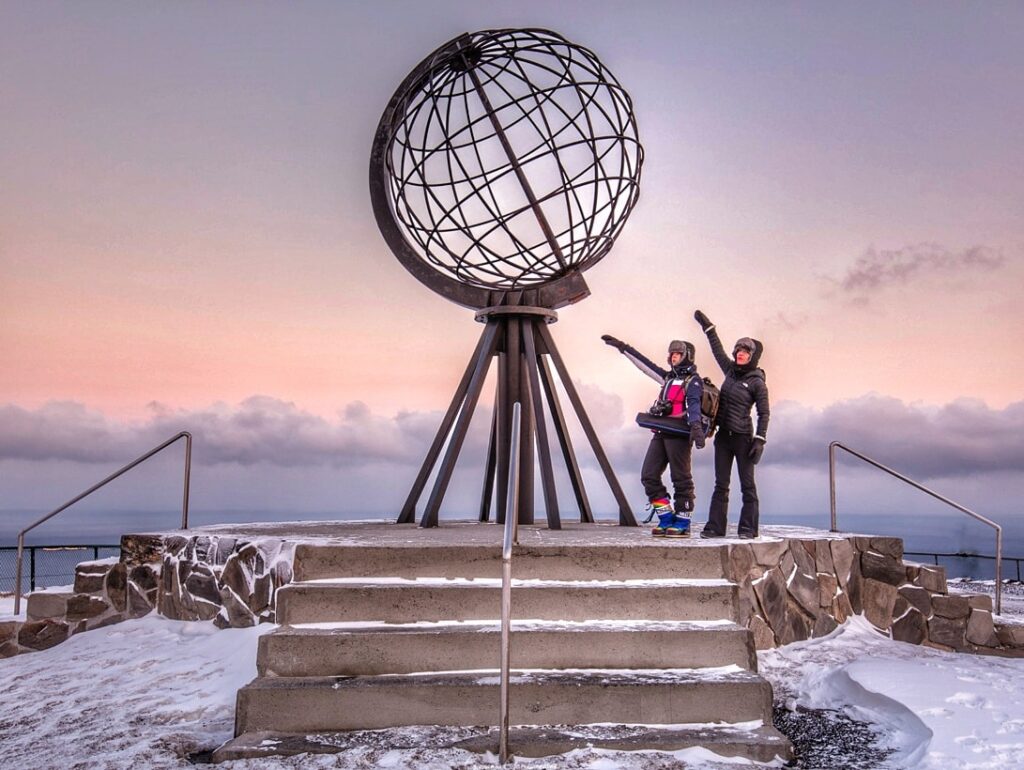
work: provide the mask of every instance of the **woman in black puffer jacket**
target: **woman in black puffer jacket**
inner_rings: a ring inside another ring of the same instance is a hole
[[[725,375],[722,386],[717,418],[718,430],[715,440],[715,485],[710,506],[708,521],[700,536],[705,538],[724,537],[726,533],[730,479],[734,458],[736,463],[741,485],[742,503],[738,532],[740,538],[758,537],[759,505],[753,470],[763,454],[769,417],[769,400],[764,371],[757,367],[763,348],[762,343],[749,337],[740,338],[735,344],[731,359],[726,353],[713,324],[699,309],[694,316],[707,336],[715,358]],[[757,415],[756,431],[750,416],[752,407],[756,407]]]

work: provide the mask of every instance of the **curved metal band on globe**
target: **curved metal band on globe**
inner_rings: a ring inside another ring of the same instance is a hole
[[[461,35],[437,48],[414,68],[395,91],[380,118],[370,155],[369,180],[372,206],[379,229],[397,259],[417,280],[450,301],[475,310],[502,304],[501,294],[529,290],[538,305],[553,309],[575,303],[591,293],[581,274],[608,253],[638,199],[642,156],[630,96],[591,51],[545,29],[501,29]],[[531,87],[525,66],[530,65],[560,78],[555,86],[539,86],[525,96],[507,87],[504,77]],[[529,203],[512,205],[493,196],[493,185],[517,178]],[[532,126],[533,151],[523,157],[511,146],[509,132]],[[546,162],[555,165],[561,175],[560,187],[539,183],[528,176]],[[589,153],[586,170],[567,164],[571,153]],[[560,89],[579,101],[571,111],[556,102]],[[464,165],[456,154],[474,151],[476,166]],[[508,240],[507,251],[485,241],[497,235]],[[476,146],[487,143],[493,152],[482,157]],[[508,159],[499,161],[498,140]],[[546,237],[534,237],[538,224]],[[473,205],[487,212],[480,219]],[[526,226],[527,236],[514,226]]]

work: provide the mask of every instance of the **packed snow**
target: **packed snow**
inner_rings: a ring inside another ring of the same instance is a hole
[[[257,638],[273,626],[217,631],[211,624],[177,622],[154,615],[78,635],[51,650],[0,660],[0,763],[1,767],[73,770],[129,768],[188,768],[232,735],[235,691],[254,677]],[[803,766],[982,770],[1024,766],[1024,660],[945,652],[893,642],[872,629],[862,618],[853,618],[826,638],[799,643],[759,654],[760,671],[772,681],[777,697],[798,721],[810,710],[861,723],[873,751],[839,741],[832,748],[835,763]],[[430,745],[438,740],[429,728],[405,728],[403,738],[405,746],[413,729],[419,749],[396,749],[388,744],[388,731],[376,731],[362,743],[339,754],[241,760],[222,765],[230,770],[409,767],[421,770],[494,768],[496,757]],[[747,761],[720,757],[703,748],[671,752],[620,752],[586,748],[546,759],[517,759],[516,767],[553,769],[734,768],[755,765]],[[862,764],[865,756],[884,757],[875,765]]]

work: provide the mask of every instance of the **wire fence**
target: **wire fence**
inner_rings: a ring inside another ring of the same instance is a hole
[[[995,570],[995,556],[991,555],[962,552],[947,553],[937,552],[904,551],[904,556],[911,557],[928,557],[933,564],[946,567],[947,578],[966,577],[978,579],[993,579]],[[1002,580],[1014,580],[1021,583],[1022,573],[1021,565],[1024,558],[1003,556]]]
[[[120,556],[120,545],[111,545],[92,544],[88,545],[41,545],[25,546],[22,567],[22,589],[28,591],[43,588],[67,585],[74,582],[75,568],[80,562]],[[0,593],[9,593],[15,590],[16,580],[17,546],[0,546]]]

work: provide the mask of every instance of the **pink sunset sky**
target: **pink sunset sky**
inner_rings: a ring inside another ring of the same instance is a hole
[[[761,338],[774,410],[762,478],[765,515],[828,513],[823,451],[830,439],[841,439],[931,483],[987,515],[1017,517],[1024,484],[1024,300],[1024,8],[1019,4],[516,3],[447,2],[157,3],[0,3],[0,504],[12,523],[45,511],[179,429],[196,432],[196,510],[263,508],[284,512],[390,513],[397,509],[481,330],[470,312],[432,294],[402,269],[376,230],[367,189],[368,150],[382,109],[401,79],[425,54],[462,31],[513,26],[548,27],[595,51],[633,97],[646,156],[640,202],[611,254],[585,275],[593,296],[562,311],[553,331],[630,495],[642,507],[637,471],[646,439],[630,419],[653,398],[650,383],[598,339],[611,332],[658,359],[670,338],[693,340],[703,373],[719,378],[692,311],[707,311],[727,340],[746,334]],[[171,461],[95,505],[174,509]],[[472,458],[452,499],[453,512],[470,513],[480,480]],[[710,492],[710,452],[697,458],[700,508]],[[891,488],[864,476],[864,489],[885,496]],[[475,426],[469,449],[479,454],[485,426]]]

